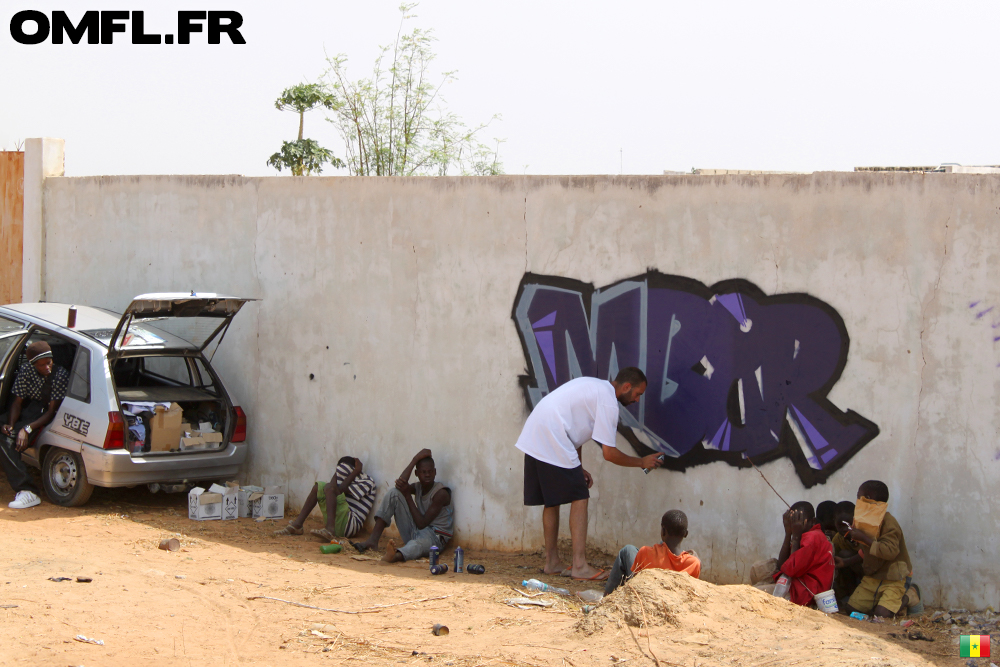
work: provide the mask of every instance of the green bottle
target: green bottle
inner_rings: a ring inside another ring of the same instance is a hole
[[[329,554],[338,553],[342,551],[342,547],[339,543],[335,543],[325,544],[320,546],[321,553],[325,554]]]

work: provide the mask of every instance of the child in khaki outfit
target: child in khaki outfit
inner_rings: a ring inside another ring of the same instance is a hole
[[[892,617],[908,606],[906,580],[912,569],[902,529],[897,521],[890,513],[886,512],[876,538],[872,538],[857,528],[852,528],[848,537],[860,546],[864,576],[847,603],[850,611],[857,611],[882,617]],[[889,499],[888,487],[882,481],[870,480],[860,486],[856,497],[884,503]]]

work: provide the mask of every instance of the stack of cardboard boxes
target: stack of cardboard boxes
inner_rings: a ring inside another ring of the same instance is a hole
[[[240,518],[252,518],[257,520],[270,519],[280,519],[284,517],[284,494],[281,486],[273,486],[264,488],[255,486],[241,486],[236,482],[228,482],[223,486],[214,483],[207,490],[203,488],[193,488],[189,493],[189,519],[200,521],[213,520],[224,520]]]
[[[219,448],[223,442],[223,434],[214,430],[212,424],[204,422],[195,425],[184,421],[181,407],[176,403],[171,403],[169,409],[160,405],[156,406],[147,437],[149,439],[151,452],[183,451],[193,451]]]

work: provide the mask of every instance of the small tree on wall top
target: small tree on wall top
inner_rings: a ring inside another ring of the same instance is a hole
[[[504,173],[499,157],[499,139],[492,147],[481,142],[479,136],[492,120],[470,128],[454,114],[445,110],[441,89],[456,77],[454,72],[444,72],[439,83],[431,82],[430,64],[436,56],[431,47],[435,39],[431,31],[418,28],[403,34],[403,24],[414,16],[409,12],[416,4],[402,4],[400,8],[402,16],[395,43],[382,47],[370,78],[351,80],[346,72],[347,58],[342,54],[328,59],[329,67],[326,73],[327,89],[333,99],[332,105],[326,107],[335,113],[326,119],[337,127],[345,144],[347,166],[353,175],[393,176],[462,174],[491,175]]]
[[[301,84],[285,89],[275,103],[276,109],[296,111],[299,115],[299,127],[297,140],[293,142],[284,141],[280,152],[274,153],[266,163],[280,171],[284,168],[290,169],[295,176],[309,175],[313,172],[322,173],[322,164],[329,163],[337,169],[345,166],[342,160],[334,156],[331,151],[320,146],[315,140],[303,138],[305,113],[316,108],[335,109],[337,102],[335,97],[325,92],[322,86],[317,84]]]

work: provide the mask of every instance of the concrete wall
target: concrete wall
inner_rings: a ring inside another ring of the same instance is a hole
[[[46,261],[43,288],[49,299],[120,309],[138,292],[199,289],[254,297],[216,358],[221,372],[250,415],[252,455],[246,478],[288,485],[292,505],[346,453],[359,455],[384,490],[417,448],[432,447],[441,477],[454,488],[459,544],[519,550],[537,550],[541,541],[540,512],[521,505],[521,454],[513,447],[528,410],[518,379],[528,367],[511,311],[525,272],[570,278],[602,286],[654,269],[711,285],[723,279],[744,278],[768,294],[807,293],[839,312],[851,340],[845,367],[828,397],[841,410],[854,409],[879,427],[880,434],[821,484],[806,489],[787,457],[761,467],[788,500],[853,499],[860,482],[880,477],[891,487],[890,510],[902,523],[924,595],[937,603],[977,607],[1000,605],[1000,526],[998,425],[1000,290],[996,268],[1000,246],[1000,176],[822,173],[813,175],[612,177],[515,177],[438,179],[175,177],[48,178],[44,187]],[[604,463],[589,445],[583,462],[595,477],[590,524],[592,544],[610,551],[625,543],[654,543],[662,511],[680,507],[690,516],[690,545],[703,556],[705,577],[718,582],[744,581],[754,560],[777,553],[783,506],[755,472],[721,462],[647,475]]]

